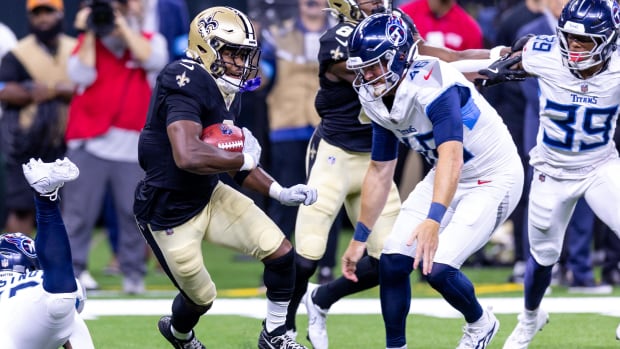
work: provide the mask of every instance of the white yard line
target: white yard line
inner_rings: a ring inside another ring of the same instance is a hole
[[[93,319],[100,316],[123,315],[160,315],[170,313],[172,300],[150,300],[146,299],[132,300],[125,299],[113,300],[88,299],[82,314],[86,319]],[[550,313],[595,313],[620,317],[620,297],[549,298],[543,300],[542,307]],[[266,305],[264,298],[252,298],[248,299],[217,299],[208,314],[248,316],[261,319],[265,317]],[[420,314],[438,317],[457,318],[462,316],[442,299],[412,299],[410,314]],[[332,306],[329,314],[380,314],[380,304],[378,299],[343,299]],[[522,298],[479,298],[483,306],[491,306],[496,314],[516,314],[521,311],[523,304]],[[305,314],[305,309],[303,305],[299,309],[300,313]]]

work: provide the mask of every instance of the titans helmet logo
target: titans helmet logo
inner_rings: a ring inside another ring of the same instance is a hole
[[[401,46],[405,43],[407,38],[407,34],[401,18],[396,16],[390,16],[390,17],[386,25],[386,36],[390,43],[396,46]]]
[[[611,10],[612,8],[612,19],[615,27],[616,27],[620,26],[620,6],[614,1],[612,1]]]
[[[31,258],[36,258],[36,252],[33,241],[31,239],[27,239],[18,235],[12,234],[7,234],[4,238],[4,240],[14,245],[23,253],[27,256]]]
[[[197,24],[198,26],[198,31],[200,34],[202,38],[206,38],[211,32],[212,31],[218,28],[219,24],[214,18],[215,16],[218,12],[216,12],[208,17],[200,19]]]

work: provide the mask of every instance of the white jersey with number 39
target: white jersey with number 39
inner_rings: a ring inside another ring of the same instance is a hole
[[[540,125],[537,138],[537,143],[530,153],[530,164],[542,172],[557,178],[576,179],[586,176],[594,169],[611,159],[619,157],[613,139],[619,112],[620,94],[620,63],[617,55],[613,54],[608,66],[604,71],[587,79],[579,78],[562,66],[562,56],[560,52],[557,36],[537,36],[529,41],[523,50],[522,63],[525,70],[538,78],[540,89]]]

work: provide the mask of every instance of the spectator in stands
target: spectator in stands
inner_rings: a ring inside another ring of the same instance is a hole
[[[456,0],[414,0],[401,6],[402,11],[411,17],[421,35],[425,40],[427,45],[445,47],[456,50],[475,49],[483,48],[483,39],[482,32],[478,24],[462,7],[458,5]]]
[[[27,0],[26,5],[30,34],[20,40],[14,48],[4,56],[0,69],[0,100],[4,106],[4,114],[0,122],[2,150],[6,163],[6,193],[3,197],[8,213],[5,229],[9,231],[17,231],[33,235],[35,224],[35,209],[30,187],[24,178],[21,164],[36,156],[48,162],[63,156],[65,151],[64,134],[68,103],[73,93],[73,85],[67,75],[67,61],[76,40],[63,33],[64,4],[62,0]]]
[[[163,35],[166,40],[169,59],[171,61],[184,58],[187,47],[188,34],[188,28],[190,20],[189,15],[189,11],[185,0],[144,0],[146,9],[143,24],[143,30],[151,32],[158,32]]]
[[[0,223],[0,227],[4,227],[6,216],[5,202],[6,194],[6,178],[5,161],[2,149],[0,147],[0,199]],[[16,37],[12,30],[4,24],[0,22],[0,62],[6,53],[16,45],[17,41]],[[0,84],[0,94],[5,85]],[[0,103],[0,119],[2,115],[2,106]]]
[[[144,291],[145,258],[146,244],[137,229],[133,213],[133,191],[143,174],[138,163],[137,145],[140,131],[144,125],[151,93],[151,87],[147,78],[147,73],[160,71],[168,61],[165,39],[160,34],[141,31],[140,25],[143,12],[140,0],[112,0],[113,18],[108,25],[94,24],[90,17],[93,7],[84,7],[77,13],[75,27],[83,32],[69,61],[69,75],[77,85],[77,92],[71,104],[66,135],[68,149],[67,154],[81,169],[81,177],[65,186],[64,217],[72,247],[75,272],[86,288],[94,288],[98,286],[88,273],[87,266],[91,238],[95,223],[101,211],[106,188],[111,187],[119,227],[118,258],[123,278],[123,291],[128,294],[138,294]]]

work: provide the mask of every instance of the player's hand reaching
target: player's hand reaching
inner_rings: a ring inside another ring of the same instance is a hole
[[[438,245],[439,232],[440,224],[432,219],[426,219],[416,227],[407,243],[410,247],[417,239],[416,253],[414,260],[413,268],[416,269],[423,260],[423,275],[427,275],[431,273],[434,258]]]
[[[240,170],[250,170],[256,167],[259,163],[262,149],[258,141],[253,135],[250,130],[245,127],[242,128],[244,139],[244,143],[242,152],[244,156],[244,163]]]
[[[522,69],[513,66],[521,64],[521,55],[518,54],[513,56],[506,55],[494,62],[486,68],[478,71],[478,74],[485,76],[487,79],[476,79],[475,84],[482,87],[491,86],[503,82],[522,81],[527,77],[527,73]]]
[[[310,187],[306,185],[302,184],[298,184],[288,188],[282,188],[277,198],[280,203],[287,206],[296,206],[302,204],[307,206],[313,204],[317,199],[317,192],[316,188]]]
[[[343,255],[342,260],[341,266],[342,272],[344,277],[354,282],[359,281],[355,273],[356,271],[356,266],[358,262],[363,256],[366,246],[366,242],[357,241],[352,239]]]

